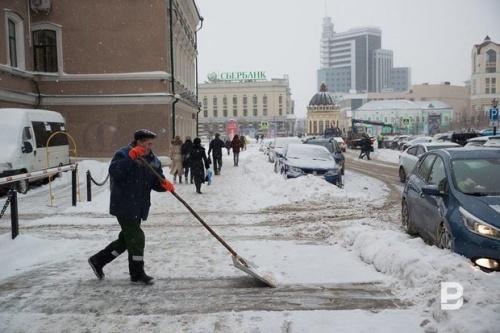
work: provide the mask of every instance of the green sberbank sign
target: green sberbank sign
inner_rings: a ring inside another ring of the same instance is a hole
[[[218,73],[214,72],[208,74],[208,80],[213,82],[216,81],[236,81],[259,80],[266,80],[266,75],[264,71],[248,71],[246,72],[222,72]]]

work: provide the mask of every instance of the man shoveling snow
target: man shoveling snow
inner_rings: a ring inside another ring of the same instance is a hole
[[[147,219],[149,211],[151,189],[160,192],[168,191],[172,192],[175,190],[173,184],[164,178],[160,162],[151,150],[156,134],[148,130],[141,129],[134,133],[134,141],[129,145],[118,150],[112,159],[109,169],[111,184],[110,214],[116,216],[121,228],[118,238],[96,254],[90,257],[88,261],[94,272],[99,279],[104,279],[103,267],[115,259],[123,252],[128,251],[129,269],[131,281],[135,283],[152,284],[154,279],[144,272],[144,260],[143,260],[145,241],[144,233],[140,226],[142,221]],[[142,158],[155,168],[161,176],[161,180],[144,168],[142,164],[136,159]]]

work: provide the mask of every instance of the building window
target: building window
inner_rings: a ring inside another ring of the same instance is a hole
[[[24,70],[25,66],[24,47],[24,26],[22,18],[16,14],[12,12],[8,11],[5,15],[6,28],[6,43],[7,59],[7,63],[9,66],[18,68]]]
[[[46,29],[44,30],[38,30],[33,32],[33,39],[34,61],[34,70],[40,72],[57,72],[58,70],[57,42],[56,30],[50,30]]]
[[[215,95],[213,98],[213,115],[214,117],[218,117],[217,99],[217,98]]]
[[[206,119],[208,116],[208,101],[207,97],[204,97],[203,100],[203,114]]]
[[[494,50],[491,49],[486,52],[486,58],[485,56],[486,62],[485,67],[486,73],[495,73],[496,71],[496,61],[497,55],[495,50]]]
[[[313,134],[317,134],[317,123],[315,120],[313,123]]]
[[[227,103],[227,97],[225,96],[223,96],[223,117],[227,117],[228,116]]]
[[[8,48],[9,52],[10,66],[14,67],[18,67],[17,51],[16,32],[16,28],[14,20],[8,19]]]
[[[283,115],[283,111],[282,107],[279,107],[279,116],[282,116]]]
[[[237,97],[235,94],[233,97],[233,117],[237,117],[238,114],[237,109],[237,104],[238,102]]]
[[[324,131],[324,121],[320,120],[322,121],[319,121],[319,133],[323,133]]]
[[[248,116],[248,99],[246,95],[244,95],[243,98],[243,115],[244,117]]]

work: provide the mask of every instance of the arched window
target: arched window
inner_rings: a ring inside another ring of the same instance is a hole
[[[491,49],[487,51],[486,52],[486,58],[485,56],[486,62],[486,72],[488,73],[492,73],[496,72],[496,65],[497,55],[495,50]]]
[[[5,18],[7,25],[7,35],[6,33],[7,40],[6,47],[7,53],[7,64],[14,67],[24,70],[25,68],[25,57],[24,34],[24,27],[22,18],[13,12],[7,10]]]

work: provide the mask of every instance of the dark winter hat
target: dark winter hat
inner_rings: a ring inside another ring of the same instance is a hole
[[[153,139],[157,137],[156,133],[146,129],[141,129],[134,132],[134,140],[136,141],[146,139]]]
[[[215,137],[218,138],[220,137],[220,134],[219,133],[215,133]]]
[[[197,137],[197,138],[194,139],[193,143],[198,145],[201,144],[201,139]]]

